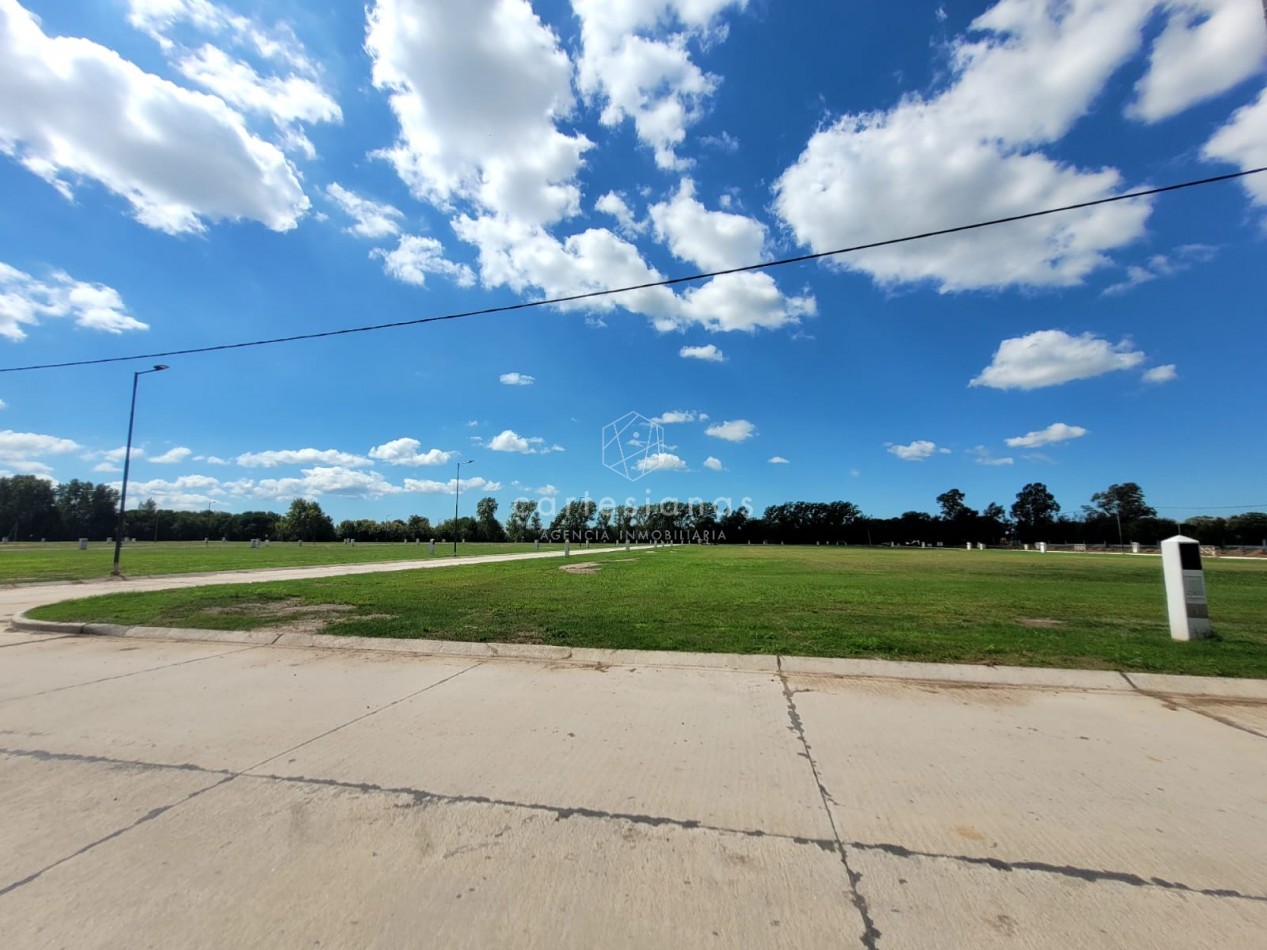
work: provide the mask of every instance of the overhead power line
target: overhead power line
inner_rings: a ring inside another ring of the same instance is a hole
[[[698,273],[633,285],[406,320],[265,339],[124,356],[0,368],[0,373],[8,373],[106,364],[225,351],[378,331],[504,313],[586,300],[704,280],[731,274],[763,270],[974,230],[1237,179],[1267,171],[1267,166],[1255,168],[1072,204],[826,251],[812,253],[738,267]]]

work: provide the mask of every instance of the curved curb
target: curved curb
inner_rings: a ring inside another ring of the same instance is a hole
[[[1149,692],[1267,703],[1267,680],[1034,667],[1017,667],[928,663],[869,659],[631,650],[421,639],[372,638],[319,634],[174,628],[43,621],[18,614],[11,619],[12,628],[34,633],[227,643],[488,659],[547,661],[593,667],[656,667],[910,681],[982,688],[993,687],[1128,692]]]

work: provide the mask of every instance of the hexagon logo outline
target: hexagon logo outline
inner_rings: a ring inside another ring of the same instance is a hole
[[[631,481],[637,481],[662,465],[665,452],[663,427],[634,410],[603,426],[602,434],[602,462],[604,466]]]

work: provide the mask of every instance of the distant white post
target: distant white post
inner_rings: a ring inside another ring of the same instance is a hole
[[[1186,641],[1209,637],[1212,633],[1199,543],[1193,539],[1179,535],[1162,541],[1161,550],[1171,636],[1175,640]]]

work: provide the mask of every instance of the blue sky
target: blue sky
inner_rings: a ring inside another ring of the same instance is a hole
[[[110,0],[92,4],[0,1],[0,367],[119,357],[427,317],[740,266],[1267,165],[1267,29],[1258,0],[1003,0],[991,3],[790,3],[755,0],[552,0],[393,0],[332,4],[203,0]],[[1041,480],[1071,512],[1112,482],[1137,481],[1165,515],[1267,504],[1263,403],[1266,174],[1233,182],[878,251],[593,301],[329,339],[169,358],[170,371],[142,378],[129,497],[179,508],[284,509],[294,497],[316,498],[334,518],[448,514],[458,460],[465,494],[513,498],[747,498],[757,511],[778,501],[848,499],[875,517],[935,508],[935,495],[958,486],[977,509]],[[118,482],[132,372],[154,360],[0,374],[0,472]],[[661,423],[663,442],[629,445],[636,482],[604,465],[602,427],[634,411]]]

